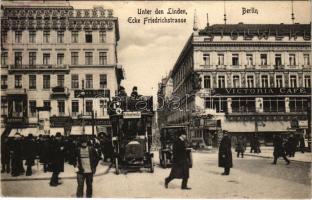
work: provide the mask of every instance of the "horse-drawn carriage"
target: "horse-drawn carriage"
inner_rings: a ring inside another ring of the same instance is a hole
[[[126,173],[127,171],[138,170],[142,168],[147,168],[150,172],[154,172],[153,153],[151,153],[152,137],[153,102],[151,96],[143,96],[135,98],[125,96],[121,98],[117,97],[113,98],[111,102],[109,102],[109,114],[112,125],[112,143],[114,150],[114,163],[117,175],[122,170]]]

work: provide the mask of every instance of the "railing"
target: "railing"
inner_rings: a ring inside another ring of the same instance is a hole
[[[52,90],[51,97],[51,98],[55,98],[62,97],[68,98],[70,94],[69,88],[58,86],[54,87],[50,90]]]
[[[8,70],[11,71],[30,70],[28,71],[35,70],[69,70],[69,65],[47,65],[43,64],[41,65],[8,65]]]

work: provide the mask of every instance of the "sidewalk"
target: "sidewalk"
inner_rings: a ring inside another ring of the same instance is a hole
[[[244,155],[247,156],[259,157],[266,158],[272,158],[273,160],[273,147],[261,147],[261,153],[258,154],[254,153],[250,153],[250,147],[247,147],[247,148]],[[309,152],[302,153],[299,151],[298,150],[295,154],[295,157],[286,157],[291,161],[305,162],[310,163],[312,160],[312,154]],[[235,151],[235,154],[233,153],[233,157],[237,153]]]
[[[19,181],[26,180],[48,180],[52,177],[52,172],[48,172],[44,173],[43,168],[43,164],[42,166],[39,162],[38,164],[36,159],[35,164],[32,168],[32,176],[26,176],[25,173],[22,175],[16,177],[12,177],[10,173],[1,173],[1,181],[12,181],[21,180]],[[76,179],[76,175],[75,168],[67,163],[65,163],[64,166],[64,172],[61,172],[59,176],[62,179]],[[103,175],[104,174],[108,173],[109,164],[101,162],[98,164],[95,176]],[[24,168],[26,171],[26,167],[24,164]]]

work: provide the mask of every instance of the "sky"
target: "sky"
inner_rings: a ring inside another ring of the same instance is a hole
[[[236,24],[240,22],[246,23],[269,23],[273,24],[286,23],[292,23],[291,18],[291,1],[224,1],[205,1],[185,1],[181,2],[175,1],[153,1],[149,2],[143,1],[116,1],[112,2],[97,1],[93,2],[75,1],[70,1],[70,4],[76,8],[91,8],[94,6],[102,6],[105,8],[113,9],[113,15],[118,18],[119,22],[120,38],[117,51],[119,62],[123,67],[125,71],[125,80],[120,84],[125,87],[128,94],[130,94],[133,86],[137,86],[139,94],[148,95],[156,95],[158,88],[158,84],[162,78],[166,76],[173,67],[186,42],[192,33],[193,29],[194,13],[196,13],[198,19],[199,29],[203,29],[206,25],[208,12],[210,25],[223,23],[224,5],[226,11],[228,24]],[[186,18],[186,23],[168,24],[153,24],[133,23],[128,22],[129,17],[143,18],[146,17],[171,17],[168,15],[155,15],[154,12],[156,8],[165,10],[165,13],[169,8],[178,9],[185,9],[187,14],[170,15],[174,18]],[[310,23],[311,19],[310,1],[294,1],[293,5],[296,23]],[[258,14],[248,14],[242,15],[242,8],[254,8],[258,10]],[[152,10],[152,15],[143,15],[138,14],[138,9],[148,9]]]

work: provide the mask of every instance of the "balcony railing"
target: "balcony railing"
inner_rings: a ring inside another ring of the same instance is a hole
[[[52,91],[51,93],[51,97],[52,99],[59,98],[68,98],[70,94],[70,92],[68,88],[59,86],[55,86],[57,87],[54,87],[50,90]]]
[[[47,65],[43,64],[41,65],[8,65],[8,70],[9,72],[22,71],[56,71],[69,71],[69,65]]]

